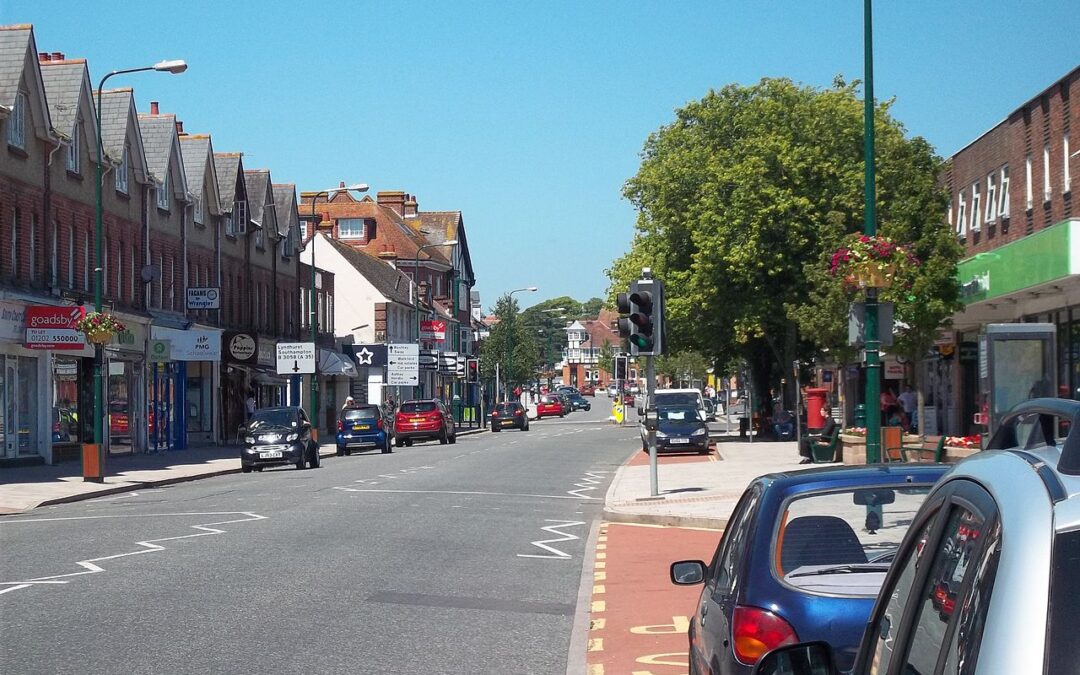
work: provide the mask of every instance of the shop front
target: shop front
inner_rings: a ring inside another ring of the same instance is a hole
[[[222,335],[220,329],[198,326],[184,330],[155,325],[151,327],[150,348],[152,363],[146,380],[149,408],[154,414],[154,431],[151,435],[153,447],[164,450],[181,450],[191,446],[213,443],[219,438],[216,409],[220,404],[215,394],[219,388]],[[168,353],[167,359],[154,356],[155,346]]]
[[[127,454],[145,452],[149,447],[149,433],[155,422],[153,413],[147,402],[147,390],[142,385],[146,378],[145,355],[149,325],[147,320],[135,316],[119,315],[119,319],[124,323],[126,330],[118,334],[104,349],[105,367],[108,375],[105,383],[108,429],[107,446],[109,454]]]
[[[13,462],[30,459],[51,462],[51,444],[45,443],[47,416],[39,414],[47,401],[45,394],[47,378],[47,358],[43,359],[41,351],[25,348],[24,341],[27,304],[4,300],[0,305],[0,442],[0,459]]]

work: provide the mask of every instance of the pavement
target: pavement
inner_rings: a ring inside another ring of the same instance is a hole
[[[83,481],[81,462],[64,462],[53,465],[39,465],[9,468],[0,468],[0,515],[24,512],[41,506],[85,500],[109,495],[240,472],[241,468],[237,445],[194,447],[182,450],[142,454],[109,456],[106,461],[106,476],[103,483]],[[320,457],[332,456],[337,452],[334,443],[320,444]],[[456,433],[461,436],[483,432],[485,428],[457,428]]]

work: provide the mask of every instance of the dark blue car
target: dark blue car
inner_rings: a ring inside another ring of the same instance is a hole
[[[336,440],[338,456],[350,455],[353,449],[377,448],[383,453],[388,453],[392,451],[381,409],[376,405],[364,405],[342,408],[339,414],[337,436]]]
[[[851,668],[865,625],[893,556],[930,487],[949,467],[935,464],[900,464],[852,467],[831,467],[765,475],[752,481],[733,512],[711,562],[681,561],[671,565],[671,580],[678,585],[705,584],[688,631],[691,672],[718,674],[750,673],[755,662],[767,652],[781,645],[824,639],[835,647],[838,665],[844,670]]]

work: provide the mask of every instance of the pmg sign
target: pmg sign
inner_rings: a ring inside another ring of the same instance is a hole
[[[24,346],[31,349],[74,350],[82,350],[86,344],[85,335],[75,328],[76,323],[85,316],[84,308],[80,306],[57,307],[53,306],[31,306],[26,309],[25,321],[26,329]]]

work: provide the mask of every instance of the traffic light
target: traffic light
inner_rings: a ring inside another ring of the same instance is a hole
[[[630,312],[628,319],[630,326],[629,342],[632,356],[651,356],[660,355],[663,350],[663,283],[651,278],[651,274],[646,274],[644,278],[632,283],[628,299]]]
[[[628,356],[624,355],[616,355],[614,358],[615,365],[614,370],[614,379],[619,380],[626,380],[628,376],[627,368],[628,364]]]
[[[631,312],[631,305],[628,293],[619,293],[616,300],[617,310],[620,315],[612,328],[615,328],[621,338],[629,338],[633,331],[633,327],[628,316]]]
[[[478,359],[474,358],[468,358],[466,361],[466,381],[470,383],[475,383],[479,381],[479,374]]]

